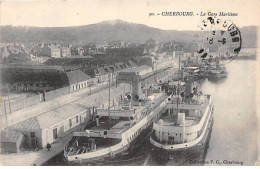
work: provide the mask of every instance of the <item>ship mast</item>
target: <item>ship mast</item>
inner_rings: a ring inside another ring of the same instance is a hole
[[[110,96],[111,98],[110,93],[110,79],[111,73],[109,70],[108,79],[109,88],[108,86],[109,90],[109,93],[108,98],[109,96],[108,109],[108,131],[110,128]],[[109,56],[109,67],[110,65],[110,54]]]
[[[178,54],[179,56],[179,62],[178,75],[178,79],[177,92],[177,118],[178,116],[178,110],[179,112],[178,107],[179,97],[179,93],[180,89],[179,91],[180,83],[180,78],[179,74],[181,73],[180,70],[180,53]]]
[[[109,121],[110,119],[110,71],[109,73],[109,82],[108,80],[109,84],[109,98],[108,111],[108,119],[109,117],[108,122],[108,130],[110,127]]]
[[[179,100],[180,88],[180,79],[178,79],[178,88],[177,93],[178,91],[177,102],[177,122],[178,120],[178,111],[179,111],[178,107],[179,103],[178,104]],[[185,119],[183,123],[182,126],[183,124],[182,129],[182,141],[184,144],[185,136]],[[179,56],[179,72],[181,73],[180,59],[182,59],[180,57],[183,53],[183,51],[180,51]],[[179,78],[179,73],[178,76]],[[181,78],[182,80],[182,77]]]

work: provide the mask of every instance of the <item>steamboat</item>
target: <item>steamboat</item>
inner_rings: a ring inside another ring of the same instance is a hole
[[[199,67],[195,66],[187,66],[189,67],[185,67],[184,70],[189,75],[193,76],[196,80],[205,78],[207,75],[206,68],[202,66]]]
[[[224,67],[217,67],[219,68],[214,68],[209,70],[208,73],[208,78],[211,79],[218,79],[227,77],[228,73],[226,71]]]
[[[150,136],[150,141],[153,146],[155,150],[156,159],[160,162],[166,162],[173,159],[176,163],[181,164],[187,160],[195,159],[205,152],[205,148],[207,147],[209,139],[211,134],[213,122],[213,108],[212,99],[210,95],[206,95],[199,91],[198,83],[194,81],[194,77],[188,76],[185,81],[185,91],[180,93],[178,90],[176,95],[173,95],[167,104],[165,113],[161,117],[158,121],[153,123],[153,130]]]
[[[220,57],[221,56],[215,58],[215,65],[213,66],[209,66],[208,71],[208,79],[213,80],[221,79],[227,77],[228,74],[224,65],[221,65],[220,62],[221,61]]]
[[[160,91],[155,90],[152,94],[142,101],[140,100],[136,102],[132,101],[129,97],[120,105],[118,109],[111,107],[106,110],[104,109],[97,109],[95,118],[96,122],[94,126],[87,130],[73,133],[73,137],[67,144],[64,149],[64,156],[67,160],[73,164],[82,161],[86,162],[101,161],[111,160],[115,159],[119,157],[125,156],[134,151],[138,146],[151,131],[152,123],[156,121],[162,114],[165,110],[166,103],[168,102],[168,96],[164,93]]]

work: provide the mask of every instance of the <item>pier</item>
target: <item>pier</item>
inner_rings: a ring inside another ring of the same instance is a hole
[[[63,151],[64,147],[68,141],[72,138],[72,133],[64,137],[59,141],[50,145],[52,146],[49,152],[46,148],[45,148],[38,151],[30,151],[18,153],[6,154],[1,154],[0,159],[1,162],[0,165],[7,166],[18,166],[16,165],[23,166],[40,166],[42,165],[57,155]]]

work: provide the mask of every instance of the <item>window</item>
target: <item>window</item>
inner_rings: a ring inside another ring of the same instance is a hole
[[[70,119],[69,122],[70,127],[72,127],[72,119]]]
[[[76,123],[78,123],[78,116],[76,116]]]
[[[53,139],[56,139],[57,137],[57,128],[53,129]]]
[[[31,139],[32,138],[36,137],[35,136],[35,132],[30,132]]]

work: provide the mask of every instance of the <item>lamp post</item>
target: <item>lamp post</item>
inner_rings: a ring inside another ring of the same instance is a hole
[[[4,100],[5,113],[6,125],[8,128],[8,120],[6,106],[6,102],[5,104],[6,100]]]
[[[10,100],[9,95],[9,86],[7,86],[8,98],[9,107],[10,115],[12,111],[11,110]]]

